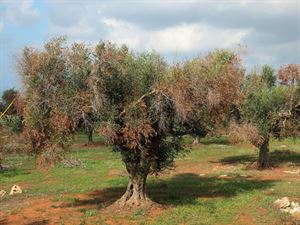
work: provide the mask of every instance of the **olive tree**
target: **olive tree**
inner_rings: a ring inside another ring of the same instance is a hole
[[[205,57],[170,66],[156,53],[145,53],[137,54],[129,52],[126,47],[118,47],[109,43],[100,43],[96,48],[94,65],[91,84],[93,85],[94,95],[93,107],[96,111],[100,119],[99,130],[101,134],[108,138],[116,151],[120,152],[129,176],[129,181],[126,192],[118,202],[118,204],[132,206],[149,204],[150,201],[146,194],[146,181],[149,174],[157,173],[172,165],[175,157],[183,151],[178,133],[182,126],[195,116],[194,113],[198,113],[198,120],[206,121],[205,116],[209,115],[209,122],[215,121],[228,111],[230,106],[239,99],[241,82],[243,77],[243,70],[240,66],[239,59],[235,54],[221,50],[212,53]]]
[[[51,164],[60,158],[61,154],[72,141],[72,135],[82,114],[90,111],[90,105],[87,79],[90,73],[90,63],[89,50],[82,44],[74,43],[71,47],[67,47],[64,38],[55,38],[45,43],[44,48],[40,49],[29,48],[29,47],[24,48],[23,52],[19,60],[18,70],[23,82],[24,94],[24,121],[25,127],[24,132],[29,142],[29,152],[39,156],[39,160],[41,164]]]
[[[241,110],[240,110],[243,123],[241,134],[246,136],[246,139],[250,140],[255,146],[259,148],[259,156],[255,166],[259,169],[267,168],[270,166],[269,155],[269,141],[271,136],[278,138],[289,135],[299,123],[294,120],[291,113],[290,113],[296,104],[294,98],[296,91],[285,85],[276,84],[276,77],[273,69],[267,66],[264,66],[261,74],[254,73],[248,76],[243,89],[245,96],[245,98],[241,105]],[[288,82],[288,79],[283,79],[290,75],[284,75],[284,72],[279,70],[279,79],[285,81],[282,83],[294,83],[295,81]],[[291,79],[296,79],[293,75]]]
[[[173,165],[175,157],[185,152],[178,130],[184,124],[195,118],[203,124],[206,130],[208,124],[212,124],[225,118],[232,106],[237,104],[240,98],[240,88],[244,72],[239,59],[234,53],[223,50],[218,50],[203,58],[197,58],[180,64],[168,65],[160,55],[154,52],[135,53],[130,51],[126,46],[119,47],[108,42],[101,42],[91,50],[83,44],[74,44],[70,47],[66,46],[64,39],[60,38],[48,41],[42,49],[25,48],[20,59],[19,72],[23,80],[25,92],[25,107],[24,111],[25,131],[31,143],[31,152],[40,156],[42,162],[53,162],[71,141],[72,134],[83,116],[92,114],[95,128],[113,147],[114,151],[119,152],[129,175],[129,180],[126,192],[117,203],[118,205],[139,206],[151,204],[151,200],[146,195],[146,179],[151,174],[156,174]]]
[[[118,47],[109,43],[100,43],[96,46],[91,85],[93,86],[94,94],[93,107],[99,118],[99,123],[98,130],[113,146],[115,151],[120,153],[129,176],[129,182],[125,193],[117,203],[121,205],[134,206],[138,206],[151,204],[151,200],[146,196],[146,181],[149,174],[158,173],[167,167],[172,166],[174,158],[184,150],[180,143],[181,139],[171,132],[174,126],[184,120],[190,107],[190,102],[188,97],[189,89],[182,74],[176,73],[176,70],[169,69],[167,64],[157,53],[142,53],[138,54],[130,52],[126,46]]]
[[[300,64],[287,64],[289,65],[284,65],[279,68],[278,74],[279,80],[281,85],[285,86],[288,90],[288,100],[287,104],[288,104],[287,108],[285,112],[280,114],[277,119],[278,126],[285,129],[278,129],[282,132],[279,133],[284,136],[300,137]]]
[[[199,137],[204,137],[209,132],[215,132],[216,129],[224,126],[235,108],[238,106],[242,98],[241,89],[241,85],[243,81],[244,73],[244,68],[242,67],[240,59],[237,54],[228,50],[220,49],[210,53],[205,57],[199,57],[186,62],[184,66],[184,72],[190,77],[194,92],[195,97],[194,102],[193,112],[189,113],[189,117],[182,127],[187,133],[196,135],[194,143],[199,143]]]

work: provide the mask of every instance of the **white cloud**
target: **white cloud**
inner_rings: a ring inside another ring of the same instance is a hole
[[[10,1],[4,2],[4,9],[5,7],[4,16],[5,20],[20,25],[24,25],[31,24],[37,20],[40,14],[37,8],[35,8],[33,4],[33,0],[23,0],[19,1]]]
[[[136,26],[135,25],[124,21],[113,19],[108,19],[106,18],[101,20],[104,24],[104,25],[110,28],[106,38],[119,44],[127,44],[131,47],[143,50],[150,50],[154,49],[163,53],[188,53],[200,51],[207,51],[216,48],[230,48],[242,42],[242,40],[249,32],[249,30],[225,29],[217,28],[203,24],[182,24],[158,30],[145,30]]]
[[[66,35],[71,38],[73,39],[80,40],[89,40],[95,38],[97,35],[97,28],[92,25],[91,24],[87,19],[83,18],[78,23],[71,25],[73,26],[64,27],[53,24],[51,24],[49,28],[49,32],[50,34],[59,35]]]
[[[130,22],[114,18],[106,17],[98,14],[98,18],[94,18],[87,16],[82,17],[77,23],[67,27],[59,26],[53,23],[50,24],[50,32],[59,35],[66,35],[73,40],[91,41],[108,40],[120,45],[125,44],[136,50],[155,50],[159,52],[167,54],[182,53],[198,53],[204,51],[209,51],[215,48],[231,48],[243,42],[243,38],[250,33],[250,29],[232,29],[218,28],[202,23],[192,23],[194,24],[183,23],[155,30],[146,29]]]
[[[116,43],[120,45],[125,44],[131,47],[137,49],[141,49],[141,44],[142,44],[144,40],[145,32],[137,26],[133,24],[129,23],[125,21],[119,20],[112,18],[102,18],[101,21],[102,23],[105,27],[107,32],[105,37],[102,37]]]
[[[149,43],[149,47],[166,52],[188,52],[207,51],[216,48],[231,48],[238,44],[242,42],[243,37],[247,35],[249,31],[248,30],[226,29],[217,28],[204,24],[198,23],[200,24],[183,24],[164,29],[160,31],[154,32],[150,37]]]

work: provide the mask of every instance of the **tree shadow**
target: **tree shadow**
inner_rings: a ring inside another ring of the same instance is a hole
[[[279,165],[288,162],[293,163],[294,166],[300,166],[300,153],[296,152],[297,151],[285,150],[275,150],[270,153],[270,157],[271,161],[275,163],[275,165]]]
[[[212,137],[208,137],[200,139],[200,143],[206,145],[216,144],[219,145],[228,145],[230,144],[227,138],[223,136],[214,136]]]
[[[251,164],[257,160],[257,156],[248,154],[242,154],[244,155],[230,156],[224,157],[224,158],[217,161],[215,162],[217,163],[221,162],[223,164]]]
[[[287,150],[275,150],[269,153],[270,158],[270,162],[275,166],[280,166],[280,165],[288,162],[293,164],[293,166],[300,166],[300,155],[298,152]],[[226,157],[218,161],[224,164],[251,164],[257,160],[258,154],[256,155],[245,154],[245,155],[232,156]]]
[[[45,225],[49,224],[49,220],[38,220],[40,221],[35,221],[28,223],[25,224],[27,225]],[[7,223],[9,222],[5,219],[0,219],[0,225],[8,225],[11,223]]]
[[[44,225],[49,224],[49,220],[38,220],[40,221],[36,221],[25,224],[27,225]]]
[[[5,219],[0,219],[0,225],[7,225],[8,224],[7,219],[3,218]]]
[[[202,177],[196,174],[190,173],[183,174],[178,174],[167,180],[159,181],[152,180],[148,183],[147,192],[150,198],[154,201],[163,205],[172,205],[170,206],[197,204],[197,198],[225,198],[232,197],[240,193],[261,189],[266,189],[272,187],[274,181],[270,180],[257,180],[238,177],[233,177],[224,179],[216,177]],[[72,203],[65,203],[60,207],[66,207],[95,206],[99,209],[104,208],[110,205],[120,198],[127,188],[125,187],[116,187],[108,188],[90,193],[88,199],[78,199]]]
[[[223,179],[215,176],[211,177],[202,177],[197,174],[189,173],[185,173],[183,174],[179,174],[166,181],[161,181],[157,183],[150,184],[148,190],[149,195],[154,201],[164,205],[191,205],[196,204],[198,198],[227,198],[232,197],[244,192],[247,192],[259,189],[265,189],[269,188],[273,186],[273,180],[265,180],[265,181],[248,178],[243,178],[237,176]]]
[[[9,167],[11,168],[7,168],[0,170],[0,175],[4,177],[12,177],[22,175],[26,175],[30,174],[30,172],[24,169],[13,167]]]

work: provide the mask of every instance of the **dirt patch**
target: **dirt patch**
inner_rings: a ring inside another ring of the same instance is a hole
[[[69,222],[64,224],[76,224],[78,220],[82,215],[79,211],[72,207],[63,209],[59,208],[59,204],[53,202],[48,198],[35,198],[35,199],[19,202],[19,209],[16,209],[9,214],[0,213],[0,218],[4,218],[5,224],[47,224],[52,224],[59,223],[63,221],[67,221]]]
[[[269,169],[260,171],[253,171],[252,173],[261,180],[280,180],[295,181],[293,180],[299,181],[300,179],[300,174],[290,174],[285,172],[291,170],[290,168],[271,168],[273,169]]]
[[[214,165],[206,163],[198,162],[189,162],[179,161],[181,162],[176,162],[176,166],[175,169],[164,173],[174,174],[187,173],[202,174],[206,174],[211,173],[218,170],[222,167],[222,169],[226,168],[226,165],[222,165],[221,163]]]
[[[255,219],[249,215],[247,214],[243,214],[239,216],[237,224],[250,225],[256,225]]]
[[[110,169],[106,177],[108,178],[117,177],[128,177],[128,172],[127,174],[126,170],[122,170],[112,169],[111,171]]]
[[[257,211],[260,216],[262,216],[268,214],[268,210],[264,208],[260,207],[256,209],[258,210]]]
[[[119,193],[111,193],[108,191],[96,191],[86,194],[77,194],[71,195],[71,194],[59,196],[50,196],[41,198],[23,199],[22,200],[10,202],[19,206],[10,212],[0,212],[0,225],[30,225],[38,225],[47,224],[47,225],[64,223],[62,224],[90,224],[95,221],[99,221],[100,224],[104,223],[109,224],[137,224],[140,216],[140,221],[144,220],[144,215],[151,220],[153,220],[158,216],[166,209],[157,205],[154,206],[149,209],[140,210],[135,209],[129,210],[121,210],[117,211],[112,207],[107,207],[118,197]],[[128,221],[123,218],[129,218],[134,216],[137,222]]]

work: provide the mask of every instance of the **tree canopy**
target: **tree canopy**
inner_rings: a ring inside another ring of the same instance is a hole
[[[119,46],[106,42],[100,42],[94,47],[88,47],[84,44],[75,43],[68,47],[64,38],[55,38],[44,44],[44,49],[25,48],[19,62],[19,72],[23,80],[25,91],[25,103],[24,110],[25,132],[30,144],[30,152],[38,155],[42,165],[57,161],[70,142],[76,127],[81,120],[87,116],[92,115],[95,129],[112,145],[114,150],[120,153],[129,175],[129,184],[126,192],[118,203],[122,205],[133,205],[147,204],[151,202],[145,192],[146,181],[148,174],[156,174],[169,167],[173,167],[174,158],[186,151],[181,143],[181,136],[178,131],[197,120],[204,129],[208,129],[218,121],[224,121],[233,106],[239,103],[241,95],[241,85],[243,80],[244,70],[241,65],[239,57],[232,52],[224,50],[218,50],[209,54],[203,58],[197,58],[170,66],[157,52],[132,52],[125,46]]]
[[[297,97],[297,90],[295,87],[297,74],[295,73],[296,69],[292,66],[282,67],[278,72],[278,79],[282,83],[276,84],[277,77],[274,74],[274,69],[266,65],[264,65],[261,74],[253,73],[248,76],[247,77],[243,86],[244,99],[241,103],[240,108],[241,117],[243,122],[242,130],[240,131],[240,135],[245,136],[253,144],[260,149],[259,157],[256,166],[262,169],[270,166],[268,153],[269,149],[269,140],[271,136],[277,138],[289,136],[299,136],[299,121],[297,112],[299,101],[299,97]],[[292,67],[292,74],[288,68]]]

